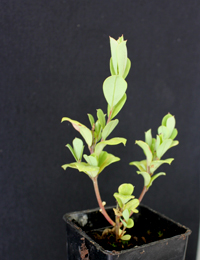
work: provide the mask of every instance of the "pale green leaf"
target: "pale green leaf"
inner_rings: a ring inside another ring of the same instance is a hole
[[[85,140],[89,147],[92,145],[92,134],[91,130],[88,129],[88,128],[81,126],[79,126],[80,132],[80,133]]]
[[[120,112],[124,105],[126,101],[127,97],[126,93],[125,93],[118,103],[114,106],[112,111],[111,118],[112,119]],[[109,117],[110,111],[110,106],[108,103],[108,110],[107,112],[109,113],[107,113]]]
[[[154,173],[154,171],[158,169],[162,164],[166,163],[170,165],[174,159],[172,158],[168,158],[170,159],[160,160],[156,160],[151,162],[150,167],[150,173]]]
[[[118,200],[119,198],[122,204],[123,205],[127,203],[127,202],[133,198],[135,197],[132,195],[126,195],[120,194],[116,192],[116,194],[115,192],[113,196]],[[120,206],[121,208],[123,207],[121,206]]]
[[[70,144],[67,144],[66,147],[68,147],[68,148],[72,154],[76,161],[78,161],[78,159],[73,149]]]
[[[164,126],[166,126],[167,119],[173,116],[169,113],[163,117],[161,125],[162,124]]]
[[[69,121],[78,132],[80,132],[80,126],[87,128],[86,127],[86,126],[75,120],[73,120],[67,117],[63,117],[61,121],[61,123],[65,121]]]
[[[104,141],[106,138],[107,138],[117,125],[119,121],[120,120],[116,119],[114,120],[109,122],[104,128],[102,132],[102,137]]]
[[[137,167],[140,171],[146,171],[147,170],[146,167],[146,160],[141,160],[143,161],[134,161],[129,163],[129,165],[133,165]]]
[[[129,220],[129,213],[128,209],[125,209],[122,214],[123,217],[126,222]]]
[[[96,141],[97,143],[101,138],[101,125],[98,119],[97,122],[95,124],[95,134],[94,132]]]
[[[175,119],[175,118],[176,117],[172,116],[168,118],[166,124],[166,125],[169,130],[169,134],[170,133],[169,135],[170,137],[175,127],[175,122],[176,124]]]
[[[126,224],[127,224],[127,228],[132,228],[134,226],[134,222],[133,219],[129,218]]]
[[[116,75],[116,73],[113,65],[112,56],[110,59],[110,69],[111,75]]]
[[[118,44],[124,41],[124,39],[123,34],[122,36],[118,38],[117,43],[118,41]]]
[[[179,144],[179,141],[175,140],[176,141],[173,141],[170,147],[170,148],[175,146]]]
[[[131,66],[131,62],[129,58],[127,58],[127,61],[125,70],[123,76],[124,80],[126,78],[130,70]]]
[[[80,159],[81,161],[83,152],[84,147],[83,142],[81,139],[77,138],[76,137],[73,141],[73,145],[74,151],[79,161]]]
[[[98,162],[96,156],[94,154],[87,156],[89,155],[84,154],[83,156],[87,163],[92,166],[98,166]]]
[[[97,176],[99,171],[99,167],[91,166],[86,163],[82,162],[76,162],[74,163],[73,163],[62,165],[62,167],[65,171],[68,167],[73,168],[79,170],[80,172],[84,172],[85,173],[90,177],[92,178]]]
[[[117,58],[119,73],[120,76],[124,76],[122,75],[124,74],[127,62],[127,52],[126,41],[122,41],[119,45],[118,43],[117,52]]]
[[[151,178],[150,174],[147,172],[145,172],[137,171],[137,173],[142,175],[144,179],[144,186],[148,186],[150,182]]]
[[[115,73],[116,75],[117,73],[117,66],[118,68],[117,63],[117,51],[118,43],[114,38],[110,37],[110,42],[111,54],[113,66]]]
[[[145,142],[149,145],[147,146],[151,147],[152,141],[152,136],[151,129],[150,129],[146,132],[145,133]]]
[[[161,158],[165,153],[171,146],[173,141],[171,139],[168,139],[164,140],[162,144],[158,147],[156,152],[157,154],[157,156],[160,160]]]
[[[123,195],[131,195],[132,194],[134,190],[134,186],[133,185],[128,183],[123,183],[125,184],[121,184],[118,188],[118,192]]]
[[[103,169],[109,165],[120,160],[120,158],[119,157],[115,157],[115,156],[104,151],[103,150],[99,156],[99,162],[98,166],[100,167],[99,173],[102,172]]]
[[[127,234],[123,236],[122,235],[121,240],[125,241],[129,241],[131,239],[131,235]]]
[[[158,134],[161,135],[162,134],[163,135],[163,139],[165,139],[169,138],[170,134],[170,133],[169,129],[165,126],[160,126],[158,129]]]
[[[107,144],[108,145],[117,145],[121,143],[123,143],[125,145],[127,140],[125,138],[121,138],[117,137],[115,138],[113,138],[109,140],[102,141],[97,144],[95,148],[95,154],[98,156]]]
[[[178,132],[176,128],[175,129],[174,128],[170,137],[170,139],[174,140],[178,134]]]
[[[89,121],[90,121],[91,126],[92,128],[95,122],[94,117],[90,114],[88,114]]]
[[[143,149],[144,153],[146,156],[148,162],[149,164],[152,160],[152,153],[148,145],[149,144],[144,143],[146,142],[140,141],[136,141],[135,143],[141,147]]]
[[[148,188],[152,185],[153,181],[159,177],[159,176],[166,175],[166,173],[162,172],[155,174],[152,178],[151,176],[151,180],[148,186]]]
[[[97,117],[100,123],[102,128],[104,128],[106,123],[105,118],[105,116],[102,110],[100,109],[98,109],[97,112]]]
[[[121,100],[125,93],[127,88],[127,83],[122,77],[117,75],[114,75],[109,77],[104,81],[103,85],[103,89],[104,95],[108,104],[110,105],[111,109]]]
[[[140,202],[139,201],[138,199],[133,199],[131,200],[125,204],[124,209],[128,209],[131,213],[131,211],[135,211],[135,210],[138,206]]]

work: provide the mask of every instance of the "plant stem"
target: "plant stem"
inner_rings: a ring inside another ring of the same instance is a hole
[[[120,222],[120,217],[118,216],[116,216],[115,221],[116,221],[115,232],[116,241],[118,241],[120,236],[119,236]]]
[[[144,196],[148,190],[145,186],[144,186],[139,198],[140,204]]]
[[[100,211],[104,216],[109,223],[113,226],[115,226],[115,222],[110,218],[106,211],[102,202],[98,186],[97,176],[98,177],[97,175],[96,177],[92,178],[95,192],[96,196],[100,209]]]

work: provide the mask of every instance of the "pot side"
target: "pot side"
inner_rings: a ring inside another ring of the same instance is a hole
[[[130,234],[130,231],[136,234],[147,232],[155,234],[161,232],[161,236],[158,241],[154,237],[151,243],[145,243],[145,237],[143,245],[137,245],[129,249],[125,249],[120,251],[115,251],[115,249],[106,248],[107,244],[103,246],[98,243],[89,235],[95,230],[102,230],[107,227],[109,227],[107,222],[103,215],[99,212],[99,208],[88,210],[69,213],[65,214],[63,218],[66,222],[67,240],[66,246],[67,250],[67,260],[115,260],[113,259],[121,260],[184,260],[187,246],[188,238],[191,233],[190,229],[149,208],[143,205],[138,206],[139,213],[133,215],[135,225],[134,225],[133,229],[127,229],[127,233]],[[114,215],[112,207],[107,207],[106,210],[113,220],[114,219]],[[162,236],[162,230],[164,230],[165,235]]]

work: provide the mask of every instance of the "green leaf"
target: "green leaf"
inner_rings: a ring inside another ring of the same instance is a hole
[[[117,51],[118,43],[114,38],[110,37],[110,42],[111,54],[113,65],[113,69],[114,67],[115,74],[117,74]]]
[[[122,235],[121,240],[125,241],[129,241],[131,239],[131,235],[127,234],[123,236]]]
[[[179,141],[175,140],[176,141],[173,141],[170,147],[170,148],[175,146],[179,144]]]
[[[117,145],[121,143],[123,143],[125,145],[127,140],[125,138],[121,138],[117,137],[115,138],[111,138],[113,139],[103,141],[98,143],[95,148],[95,154],[98,156],[107,144],[108,145]]]
[[[129,58],[127,58],[127,61],[125,70],[123,76],[124,80],[126,78],[130,70],[131,66],[131,62]]]
[[[144,186],[146,186],[146,188],[149,184],[151,180],[151,177],[149,173],[147,172],[145,172],[137,171],[137,173],[142,175],[144,179]]]
[[[90,121],[91,126],[92,128],[95,122],[94,117],[90,114],[88,114],[89,121]]]
[[[134,190],[134,186],[133,185],[128,183],[123,183],[125,184],[121,184],[118,188],[118,190],[119,194],[124,195],[131,195],[132,194]]]
[[[157,154],[157,156],[160,160],[161,158],[165,153],[171,146],[173,141],[171,139],[168,139],[164,140],[162,144],[158,147],[156,152]]]
[[[103,85],[103,89],[104,95],[108,104],[110,105],[111,109],[121,100],[126,91],[127,87],[127,83],[122,77],[117,75],[114,75],[109,77],[104,81]]]
[[[133,199],[131,200],[125,204],[124,209],[128,209],[131,213],[131,211],[135,212],[136,211],[134,210],[139,211],[135,209],[138,207],[139,203],[140,203],[138,199]]]
[[[79,170],[80,172],[84,172],[85,173],[91,178],[93,178],[97,176],[99,171],[99,167],[91,166],[86,163],[82,162],[76,162],[74,163],[73,163],[62,165],[62,167],[65,171],[68,167],[73,168]]]
[[[88,128],[80,126],[79,129],[80,127],[80,134],[82,135],[89,147],[92,145],[92,134],[91,130],[88,129]]]
[[[84,154],[83,156],[87,163],[92,166],[98,166],[98,162],[96,156],[94,154],[87,156],[89,155]]]
[[[116,75],[116,73],[113,65],[112,56],[110,59],[110,69],[111,75]]]
[[[102,172],[103,169],[109,165],[120,160],[120,158],[119,157],[115,157],[115,156],[104,151],[103,150],[99,156],[99,162],[98,166],[100,167],[99,173]]]
[[[81,160],[82,158],[83,151],[84,147],[83,142],[81,139],[77,138],[76,137],[73,141],[73,145],[74,151],[78,160]]]
[[[148,188],[152,185],[153,181],[159,177],[159,176],[166,175],[166,173],[162,172],[155,174],[152,178],[151,176],[151,180],[148,186]]]
[[[170,165],[174,159],[172,158],[168,158],[170,159],[160,160],[156,160],[151,162],[150,167],[150,173],[154,173],[154,171],[158,169],[162,164],[166,163]]]
[[[145,142],[149,145],[147,146],[151,147],[152,141],[152,136],[151,129],[150,129],[146,132],[145,133]]]
[[[166,126],[167,119],[173,116],[169,113],[163,117],[161,125],[162,124],[164,126]]]
[[[127,228],[132,228],[134,226],[134,222],[133,219],[129,218],[126,224],[127,224]]]
[[[67,144],[66,147],[68,147],[68,148],[72,154],[76,161],[78,161],[78,159],[73,149],[70,144]]]
[[[101,138],[101,125],[98,119],[97,122],[95,124],[95,137],[97,143]]]
[[[146,165],[146,160],[141,160],[143,161],[134,161],[129,163],[129,165],[133,165],[137,167],[140,171],[146,171],[147,170]]]
[[[118,205],[122,208],[124,204],[125,204],[130,200],[135,197],[132,195],[126,195],[120,194],[116,192],[115,194],[114,192],[113,196],[116,198],[117,202],[119,199],[121,203],[121,206],[120,204]]]
[[[127,52],[126,41],[122,41],[119,45],[118,43],[117,52],[117,58],[119,73],[120,76],[124,76],[122,75],[124,74],[127,62]]]
[[[86,126],[75,120],[73,120],[67,117],[63,117],[61,121],[61,122],[65,121],[69,121],[78,132],[80,132],[80,133],[85,140],[88,145],[91,146],[92,142],[92,134],[90,130],[90,128],[89,130]]]
[[[145,155],[146,155],[148,163],[150,163],[152,160],[152,153],[148,145],[149,144],[144,143],[146,142],[140,141],[136,141],[135,143],[140,146],[143,150]]]
[[[128,209],[125,209],[122,214],[123,217],[126,222],[129,220],[129,213]]]
[[[162,134],[163,135],[163,139],[165,139],[169,138],[170,134],[170,133],[169,129],[165,126],[160,126],[158,129],[158,134],[161,135]]]
[[[104,141],[106,138],[107,138],[117,125],[119,121],[120,120],[116,119],[111,121],[104,127],[104,128],[102,132],[102,137]]]
[[[113,195],[115,198],[120,208],[124,207],[123,206],[123,204],[121,200],[118,195],[120,195],[118,193],[114,193]]]
[[[75,120],[73,120],[67,117],[63,117],[61,121],[61,123],[65,121],[69,121],[78,132],[80,132],[80,126],[87,128],[86,127],[86,126]]]
[[[175,122],[176,124],[175,119],[175,118],[176,117],[172,116],[168,118],[166,124],[166,125],[169,130],[169,135],[170,137],[175,127]]]
[[[111,118],[112,119],[120,112],[124,105],[126,101],[127,97],[127,96],[125,93],[122,98],[113,108]],[[110,111],[110,106],[108,103],[108,109],[107,113],[109,117]]]
[[[105,120],[105,116],[102,110],[100,109],[98,109],[97,112],[97,117],[99,121],[102,128],[106,127],[105,126],[106,121]]]
[[[170,137],[170,139],[174,140],[178,134],[178,132],[176,128],[175,129],[174,128]]]

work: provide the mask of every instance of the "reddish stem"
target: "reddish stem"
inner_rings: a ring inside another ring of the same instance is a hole
[[[115,226],[115,222],[110,218],[106,211],[102,202],[98,186],[97,176],[93,178],[92,178],[94,186],[94,188],[96,196],[99,206],[101,210],[100,212],[101,212],[109,223],[113,226]]]
[[[140,204],[144,196],[148,190],[145,186],[144,186],[139,198]]]

